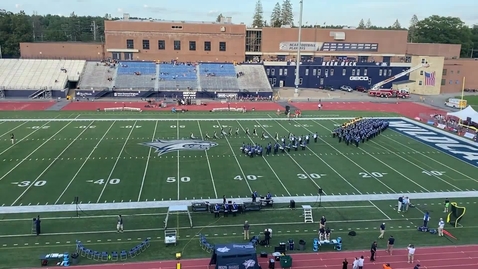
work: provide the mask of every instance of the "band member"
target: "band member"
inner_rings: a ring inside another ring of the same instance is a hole
[[[326,220],[325,216],[322,216],[320,220],[320,226],[318,227],[322,228],[325,228],[326,224]]]
[[[257,131],[254,127],[253,132],[253,136],[258,136]]]
[[[117,222],[117,232],[119,233],[121,232],[122,234],[123,230],[123,220],[121,215],[118,215]]]
[[[210,139],[210,137],[208,133],[206,131],[205,137],[206,139]]]
[[[249,127],[248,129],[247,127],[245,131],[246,135],[250,135]]]
[[[12,145],[15,144],[15,137],[13,133],[11,135],[11,141]]]
[[[194,139],[192,140],[196,139],[196,138],[193,133],[191,133],[190,138],[190,139]]]
[[[384,237],[384,235],[386,227],[385,223],[382,223],[380,226],[380,234],[378,238],[381,239],[385,238]]]
[[[238,136],[240,131],[240,130],[238,127],[235,132],[235,135]]]
[[[449,212],[450,202],[448,198],[446,198],[444,202],[444,213],[448,213]],[[12,136],[13,138],[13,133]]]
[[[213,134],[213,139],[218,139],[217,133],[215,130]]]

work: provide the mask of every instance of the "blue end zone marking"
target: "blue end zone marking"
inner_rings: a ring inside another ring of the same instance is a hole
[[[397,120],[399,119],[391,119],[389,128],[416,140],[417,140],[443,152],[459,159],[478,168],[478,144],[436,128],[428,126],[422,123],[415,122],[407,119]]]

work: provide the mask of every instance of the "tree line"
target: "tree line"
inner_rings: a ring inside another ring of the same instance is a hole
[[[22,11],[17,13],[0,10],[0,56],[7,58],[16,58],[20,56],[19,42],[104,42],[104,19],[116,20],[120,18],[113,18],[108,14],[102,17],[98,16],[78,16],[72,12],[70,16],[44,15],[35,14],[29,15]],[[393,25],[386,27],[373,26],[371,19],[361,20],[355,28],[361,29],[408,30],[408,41],[414,43],[462,44],[461,57],[470,58],[478,58],[478,25],[468,26],[459,17],[445,17],[434,15],[420,20],[415,14],[411,19],[408,27],[403,27],[397,19]],[[256,3],[252,26],[256,28],[269,27],[280,27],[284,25],[296,27],[294,23],[293,8],[290,0],[283,0],[282,4],[276,3],[269,21],[264,19],[262,2],[258,0]],[[302,25],[308,28],[329,28],[340,29],[351,26],[337,25]],[[218,21],[222,18],[223,14],[219,14]]]

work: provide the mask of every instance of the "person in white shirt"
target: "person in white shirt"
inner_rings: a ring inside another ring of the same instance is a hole
[[[445,224],[445,223],[441,217],[438,224],[438,236],[442,236],[444,235],[443,232]]]
[[[359,267],[358,268],[359,261],[357,257],[356,257],[353,263],[352,268],[353,269],[358,269]]]
[[[358,260],[358,269],[363,269],[364,263],[364,256],[361,256]]]
[[[414,246],[415,245],[410,244],[407,249],[408,249],[408,263],[413,263],[414,259],[414,255],[416,250]]]

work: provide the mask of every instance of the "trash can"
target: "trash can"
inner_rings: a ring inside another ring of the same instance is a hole
[[[288,255],[283,255],[285,256],[281,256],[280,261],[281,267],[284,269],[291,268],[292,266],[292,257]]]
[[[300,240],[299,243],[299,249],[300,251],[304,251],[306,246],[306,242],[304,240]]]
[[[73,265],[77,265],[79,262],[79,255],[78,253],[75,253],[71,254],[71,264]]]

